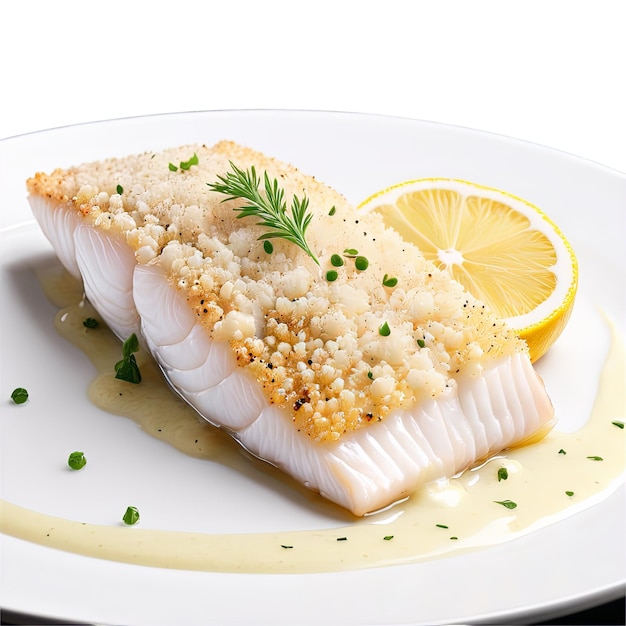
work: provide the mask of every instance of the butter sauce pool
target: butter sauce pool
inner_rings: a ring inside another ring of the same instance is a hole
[[[451,479],[433,483],[394,507],[333,529],[252,534],[206,534],[98,525],[57,518],[0,500],[0,523],[2,532],[35,543],[91,557],[158,567],[205,571],[283,573],[336,571],[416,562],[506,541],[568,516],[610,494],[623,480],[625,463],[624,430],[614,423],[624,423],[626,408],[624,340],[613,326],[611,344],[601,376],[592,413],[586,424],[573,434],[554,431],[538,442],[498,455],[480,466]],[[58,331],[91,359],[99,373],[88,390],[92,403],[106,410],[132,419],[149,434],[163,440],[187,455],[218,462],[244,472],[252,463],[257,471],[267,471],[321,506],[329,505],[268,465],[247,457],[227,435],[204,422],[193,410],[169,390],[153,360],[143,353],[138,356],[143,379],[141,385],[130,385],[113,378],[113,365],[120,357],[120,341],[103,326],[88,332],[82,324],[86,317],[99,317],[82,298],[80,285],[54,268],[39,276],[48,299],[61,308],[55,322]]]

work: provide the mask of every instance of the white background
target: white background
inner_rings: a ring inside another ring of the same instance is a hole
[[[485,130],[557,148],[626,172],[626,126],[624,4],[621,0],[434,1],[368,0],[350,1],[226,0],[201,2],[193,0],[92,2],[67,0],[3,2],[0,11],[0,138],[53,127],[95,120],[176,111],[253,108],[289,108],[352,111],[397,115]]]

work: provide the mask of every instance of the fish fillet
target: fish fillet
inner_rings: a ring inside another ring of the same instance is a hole
[[[223,141],[214,146],[192,145],[35,174],[27,183],[33,213],[66,269],[83,280],[86,296],[122,341],[134,332],[157,361],[170,385],[209,422],[226,430],[253,454],[277,466],[314,491],[361,517],[406,497],[427,482],[455,474],[500,451],[548,431],[555,416],[542,381],[530,363],[526,347],[507,326],[394,231],[384,227],[378,215],[359,215],[343,196],[295,167],[233,142]],[[306,235],[320,265],[295,244],[276,238],[269,254],[258,239],[267,230],[235,211],[244,201],[226,198],[209,187],[235,163],[241,170],[253,167],[277,179],[287,198],[307,196],[313,217]],[[366,271],[356,268],[352,248],[370,261]],[[394,288],[383,285],[384,275],[398,278]],[[341,256],[343,266],[331,265],[331,255]],[[198,164],[180,168],[194,154]],[[327,281],[326,273],[335,268],[338,277]]]

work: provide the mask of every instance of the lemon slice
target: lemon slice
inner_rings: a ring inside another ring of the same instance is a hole
[[[373,195],[360,205],[360,210],[379,212],[387,226],[392,227],[421,250],[425,256],[440,267],[444,268],[471,293],[481,300],[510,325],[528,344],[531,360],[538,360],[558,338],[570,317],[577,289],[578,269],[575,254],[561,231],[539,208],[520,198],[500,190],[457,179],[431,178],[410,181],[391,187]]]

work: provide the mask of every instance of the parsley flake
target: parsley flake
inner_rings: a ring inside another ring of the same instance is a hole
[[[369,266],[369,262],[367,258],[362,256],[357,256],[355,260],[355,266],[358,271],[365,271],[368,267]]]
[[[123,516],[122,521],[127,525],[134,525],[138,523],[140,518],[139,512],[137,508],[133,506],[128,506]]]
[[[384,322],[379,328],[379,334],[382,336],[389,336],[391,332],[391,330],[387,322]]]
[[[183,170],[188,170],[190,169],[192,165],[198,165],[199,161],[198,157],[196,153],[194,153],[192,157],[189,160],[180,162],[180,169]]]
[[[18,387],[11,393],[11,398],[15,404],[22,404],[27,401],[29,396],[28,391],[24,388]]]
[[[506,467],[501,467],[500,469],[499,467],[497,474],[498,479],[499,483],[502,480],[507,480],[508,478],[508,471]]]
[[[388,274],[384,274],[383,281],[382,279],[382,284],[386,287],[394,287],[398,284],[398,279],[395,277],[389,277]]]
[[[510,500],[506,500],[502,501],[495,501],[493,502],[501,505],[508,509],[514,509],[518,506],[517,505],[516,503]]]
[[[83,452],[79,451],[75,451],[70,454],[67,462],[69,467],[73,470],[80,470],[86,465],[87,461],[85,456]]]
[[[340,267],[344,265],[344,262],[341,256],[337,254],[333,254],[330,259],[331,263],[334,267]]]
[[[130,383],[137,384],[141,382],[141,375],[134,355],[139,349],[139,342],[134,332],[123,344],[122,349],[123,358],[115,364],[116,378]]]

